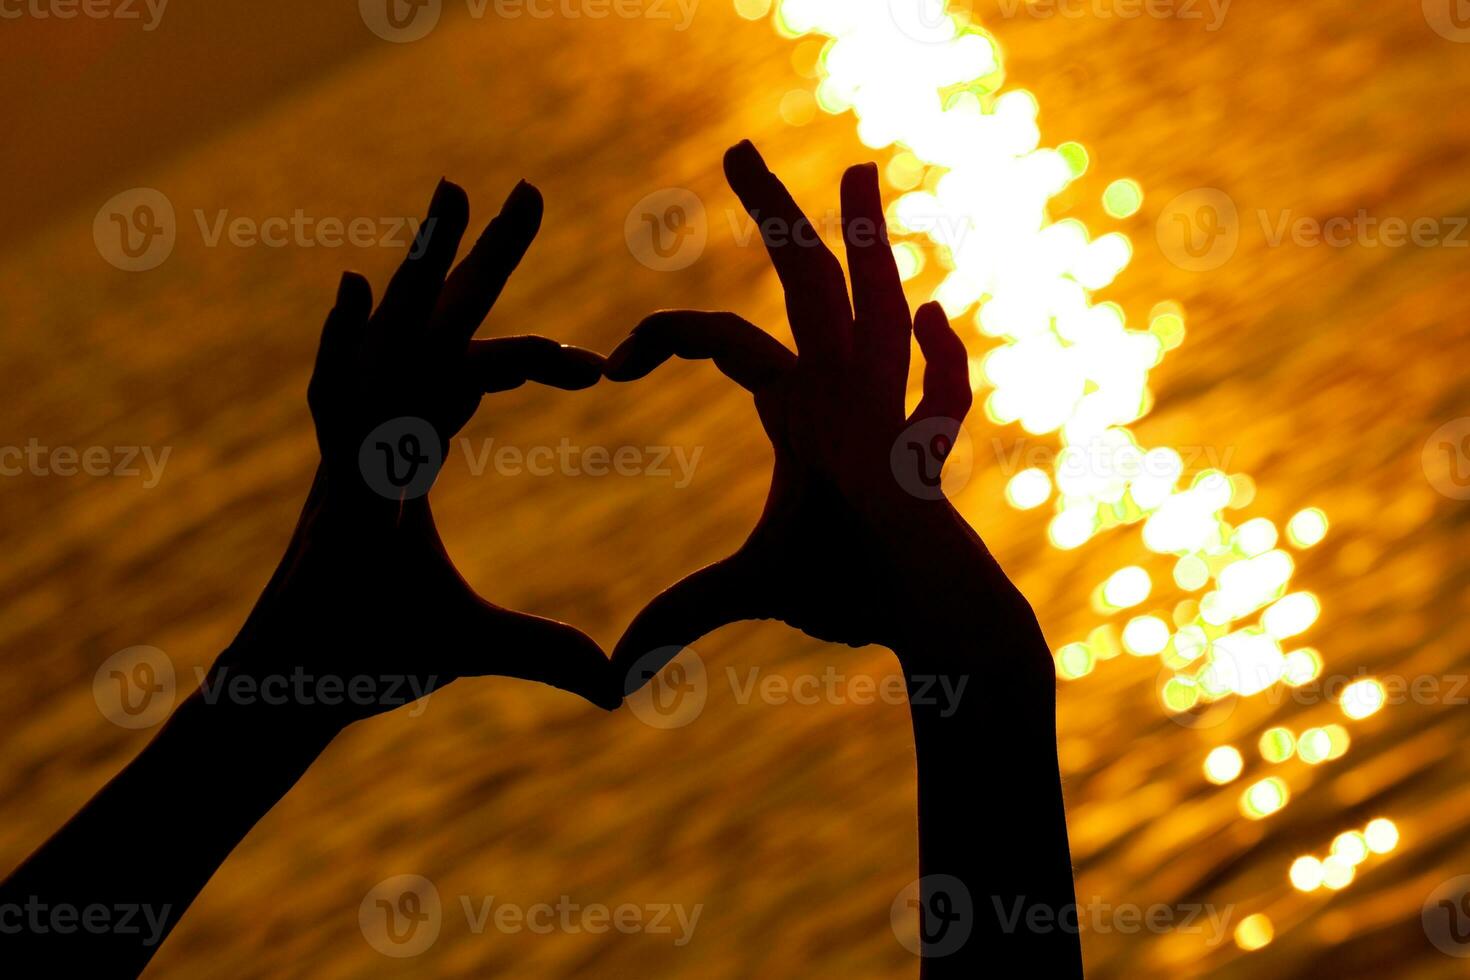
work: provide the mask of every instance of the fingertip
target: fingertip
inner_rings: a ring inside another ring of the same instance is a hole
[[[603,367],[603,374],[610,382],[632,380],[624,375],[631,352],[630,348],[634,338],[630,337],[620,343],[605,360]]]
[[[635,331],[622,341],[604,361],[602,369],[603,376],[608,380],[614,382],[630,382],[644,377],[662,362],[662,358],[650,362],[650,358],[645,356],[643,336],[636,327]]]
[[[336,297],[336,308],[349,312],[357,312],[371,307],[372,296],[370,283],[363,274],[349,270],[343,272],[338,285]]]
[[[566,378],[565,390],[582,390],[596,385],[603,377],[606,360],[602,355],[590,350],[570,345],[562,345],[562,352],[567,361],[569,369]]]
[[[522,178],[516,185],[507,197],[500,212],[502,216],[514,221],[521,226],[539,226],[544,208],[544,199],[539,189]]]
[[[932,339],[937,332],[952,332],[948,319],[941,304],[937,301],[931,300],[921,305],[915,313],[914,322],[915,335],[923,342],[926,336]]]
[[[851,187],[866,188],[870,186],[876,186],[878,177],[878,168],[876,163],[869,162],[850,165],[843,173],[842,183]]]
[[[761,161],[760,154],[750,139],[743,139],[727,149],[725,156],[726,163],[737,163],[742,164],[757,163]]]
[[[606,359],[603,355],[590,349],[570,344],[560,344],[559,347],[564,357],[580,365],[587,365],[596,368],[599,373]]]
[[[916,312],[913,327],[915,338],[927,361],[960,364],[968,360],[968,350],[963,340],[953,328],[940,303],[932,301],[921,306]]]
[[[736,182],[753,175],[769,171],[761,155],[752,142],[746,139],[729,148],[725,153],[723,163],[727,179],[733,186]]]
[[[469,210],[468,196],[463,188],[445,178],[441,178],[430,204],[426,218],[416,231],[414,242],[411,244],[406,265],[434,269],[451,261],[468,222]]]
[[[431,217],[447,218],[460,213],[468,213],[468,195],[462,187],[446,178],[441,179],[435,190],[428,212]]]

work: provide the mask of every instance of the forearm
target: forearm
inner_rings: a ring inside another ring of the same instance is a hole
[[[307,730],[283,708],[238,704],[221,697],[210,702],[198,691],[183,703],[147,747],[0,885],[0,932],[10,969],[19,961],[86,976],[131,976],[139,973],[211,876],[252,827],[289,790],[331,740],[331,732]]]
[[[1054,713],[1017,712],[1018,699],[983,675],[972,677],[959,699],[912,706],[918,769],[921,874],[933,888],[922,898],[930,915],[926,926],[932,953],[946,952],[943,914],[947,906],[952,916],[968,909],[969,937],[948,955],[925,957],[924,978],[1031,975],[1062,978],[1082,975],[1070,855],[1056,754]],[[963,883],[964,893],[936,899],[935,892],[953,888],[953,882],[929,876],[948,876]],[[955,920],[949,928],[962,931],[966,920]],[[922,701],[920,690],[911,687],[911,700]]]
[[[949,875],[965,884],[973,929],[967,941],[950,955],[925,958],[924,977],[1030,974],[1051,977],[1081,976],[1081,956],[1070,854],[1057,754],[1055,674],[1049,648],[1027,601],[1011,584],[969,525],[944,502],[907,511],[907,525],[890,532],[925,543],[922,553],[902,552],[917,614],[896,649],[908,677],[918,763],[921,871],[924,876]]]

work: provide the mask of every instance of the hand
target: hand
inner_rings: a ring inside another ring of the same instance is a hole
[[[912,320],[886,233],[875,165],[849,168],[841,184],[844,239],[852,277],[851,304],[840,264],[749,141],[725,154],[726,179],[760,229],[785,293],[788,316],[800,356],[732,312],[666,311],[648,316],[608,358],[605,375],[616,382],[642,378],[670,356],[712,359],[722,372],[754,394],[758,413],[775,450],[774,475],[763,515],[743,545],[733,555],[696,572],[655,598],[636,618],[614,651],[613,663],[629,694],[681,648],[721,625],[741,619],[778,619],[820,639],[858,645],[878,642],[895,650],[907,671],[966,669],[962,658],[989,639],[1024,652],[988,669],[1007,669],[1050,702],[1055,672],[1031,610],[963,520],[933,484],[972,401],[966,350],[937,303],[924,304]],[[926,360],[922,399],[911,416],[904,416],[911,329]]]
[[[324,328],[308,395],[322,458],[300,523],[284,560],[234,645],[218,659],[210,683],[224,688],[243,674],[251,685],[309,693],[291,698],[294,714],[332,729],[413,700],[459,677],[495,674],[545,682],[612,709],[622,701],[606,657],[593,641],[571,626],[501,608],[480,598],[455,570],[435,527],[427,498],[451,438],[472,417],[484,393],[512,389],[529,380],[566,389],[586,388],[601,378],[601,356],[532,335],[479,341],[472,338],[536,234],[543,209],[539,192],[524,182],[518,185],[462,263],[450,270],[469,217],[465,191],[445,180],[437,188],[421,233],[373,312],[371,288],[361,275],[345,273]]]
[[[917,764],[921,899],[928,910],[955,888],[968,892],[978,911],[987,896],[1014,896],[1054,910],[1076,904],[1055,748],[1055,670],[1032,610],[943,495],[940,469],[972,401],[966,352],[938,304],[925,304],[911,320],[883,223],[876,167],[849,168],[841,186],[844,237],[852,281],[851,302],[840,265],[750,143],[741,143],[724,158],[728,181],[759,227],[783,287],[798,356],[754,326],[730,313],[662,312],[647,318],[610,356],[604,373],[612,380],[640,379],[669,357],[708,358],[751,393],[776,456],[766,510],[736,553],[691,575],[654,599],[635,619],[614,650],[613,665],[630,695],[688,643],[734,619],[776,618],[819,638],[853,644],[881,643],[895,650],[909,685]],[[1040,976],[1081,977],[1077,937],[1007,929],[985,915],[959,949],[924,956],[923,978],[983,976],[1022,963]],[[904,416],[911,330],[925,358],[922,398],[912,416]],[[1007,806],[976,808],[972,800],[987,785],[1007,787]],[[952,701],[922,695],[937,676],[957,695]]]

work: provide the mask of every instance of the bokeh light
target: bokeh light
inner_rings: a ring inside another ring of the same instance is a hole
[[[1104,211],[1111,217],[1119,219],[1129,217],[1136,213],[1142,205],[1143,199],[1142,189],[1138,182],[1131,179],[1123,178],[1114,181],[1104,190],[1102,200]]]
[[[1243,814],[1251,819],[1261,819],[1277,812],[1286,806],[1290,798],[1290,794],[1286,784],[1281,778],[1272,776],[1265,778],[1247,787],[1241,796],[1240,806]]]
[[[1241,920],[1235,931],[1235,941],[1240,948],[1248,952],[1258,950],[1268,945],[1274,939],[1274,927],[1269,917],[1262,913],[1254,913]]]
[[[1386,703],[1386,692],[1382,684],[1375,679],[1365,678],[1351,683],[1344,688],[1340,697],[1340,706],[1343,713],[1350,719],[1359,720],[1370,716],[1378,712]]]
[[[1289,871],[1289,878],[1294,888],[1304,892],[1309,892],[1321,887],[1323,879],[1323,869],[1322,862],[1314,856],[1307,855],[1297,858],[1293,863]]]
[[[1097,168],[1091,152],[1077,140],[1043,145],[1036,97],[1007,83],[1000,46],[972,15],[936,2],[915,4],[912,24],[887,4],[854,4],[833,0],[785,0],[776,7],[781,33],[824,37],[816,100],[826,112],[853,114],[863,143],[892,152],[882,171],[896,193],[889,208],[890,229],[899,244],[921,244],[923,260],[904,252],[899,264],[906,282],[926,284],[953,319],[969,317],[980,337],[993,343],[972,360],[972,383],[989,422],[1057,440],[1051,472],[1035,467],[1015,473],[1005,482],[1005,500],[1018,511],[1052,506],[1045,538],[1061,552],[1087,548],[1103,537],[1134,528],[1145,550],[1168,564],[1130,557],[1095,586],[1091,609],[1106,619],[1055,650],[1058,676],[1070,682],[1098,674],[1121,652],[1158,659],[1157,702],[1184,726],[1219,709],[1228,718],[1232,702],[1321,681],[1326,664],[1322,651],[1299,641],[1323,616],[1318,595],[1294,585],[1297,551],[1323,542],[1330,523],[1320,506],[1303,507],[1282,522],[1246,512],[1258,497],[1255,479],[1224,467],[1230,454],[1143,444],[1131,429],[1154,405],[1149,375],[1191,335],[1180,303],[1157,301],[1141,322],[1099,295],[1131,264],[1134,244],[1120,230],[1092,229],[1072,215],[1054,217],[1053,208]],[[1346,727],[1317,720],[1302,729],[1269,723],[1249,737],[1275,772],[1240,791],[1240,814],[1261,821],[1288,805],[1301,766],[1320,767],[1346,755],[1352,742]],[[1295,892],[1346,887],[1365,854],[1396,840],[1397,828],[1387,820],[1339,838],[1338,853],[1298,858],[1289,879]],[[1116,176],[1099,193],[1104,216],[1121,221],[1139,213],[1146,197],[1141,183]],[[1366,678],[1346,687],[1339,705],[1348,722],[1364,720],[1385,706],[1381,684]],[[1202,764],[1204,780],[1221,786],[1241,778],[1246,760],[1234,745],[1210,749]],[[1271,920],[1260,913],[1243,920],[1235,938],[1242,949],[1259,949],[1275,936]],[[1113,618],[1148,603],[1155,609]]]
[[[1143,568],[1136,566],[1127,566],[1114,573],[1103,586],[1102,591],[1103,598],[1107,605],[1119,609],[1138,605],[1149,597],[1152,585],[1149,575]],[[1127,642],[1127,634],[1125,630],[1125,645]]]
[[[1258,745],[1260,753],[1265,760],[1272,763],[1280,763],[1292,757],[1295,751],[1295,740],[1291,731],[1284,727],[1277,726],[1269,729],[1261,736]]]
[[[1369,822],[1365,829],[1364,836],[1368,847],[1376,854],[1386,854],[1392,851],[1399,843],[1399,830],[1392,820],[1385,818],[1375,818]]]
[[[1026,510],[1041,506],[1050,496],[1052,487],[1050,477],[1044,470],[1037,468],[1028,468],[1018,473],[1008,481],[1006,492],[1008,502],[1018,509]]]
[[[1292,516],[1287,525],[1287,535],[1292,544],[1299,548],[1310,548],[1325,538],[1329,525],[1327,516],[1320,508],[1306,508]]]
[[[1226,784],[1237,778],[1243,770],[1243,757],[1238,750],[1230,746],[1221,746],[1212,750],[1207,756],[1204,763],[1205,776],[1212,782],[1218,784]]]

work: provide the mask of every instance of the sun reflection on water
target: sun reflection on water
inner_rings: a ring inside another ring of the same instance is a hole
[[[1121,231],[1096,233],[1076,218],[1050,219],[1051,200],[1090,172],[1091,157],[1079,142],[1042,146],[1037,99],[1025,89],[1006,86],[1001,46],[980,24],[934,0],[736,0],[737,11],[752,20],[770,16],[778,33],[811,47],[816,106],[831,114],[854,113],[859,139],[874,149],[892,151],[882,173],[896,194],[887,213],[901,275],[910,282],[927,270],[940,273],[932,294],[953,318],[967,317],[996,346],[972,361],[972,376],[990,422],[1058,440],[1050,471],[1033,465],[1011,475],[1004,494],[1010,506],[1024,511],[1052,504],[1047,536],[1057,549],[1073,550],[1110,531],[1137,526],[1146,549],[1173,562],[1171,581],[1185,597],[1170,608],[1142,609],[1168,586],[1137,564],[1120,568],[1094,589],[1091,607],[1106,618],[1133,609],[1120,628],[1108,621],[1054,651],[1059,677],[1076,682],[1121,653],[1159,658],[1164,674],[1157,691],[1163,711],[1181,719],[1219,702],[1312,683],[1323,674],[1321,653],[1289,642],[1319,621],[1322,606],[1313,592],[1292,588],[1296,551],[1322,542],[1330,527],[1325,511],[1312,506],[1289,517],[1282,531],[1269,517],[1244,515],[1256,493],[1253,479],[1214,464],[1190,474],[1183,451],[1167,446],[1144,447],[1129,426],[1151,411],[1149,373],[1187,337],[1184,313],[1176,302],[1157,302],[1139,327],[1117,303],[1094,299],[1130,265],[1134,246]],[[1340,834],[1325,857],[1302,856],[1284,877],[1298,891],[1345,888],[1369,855],[1387,854],[1399,843],[1396,825],[1380,817],[1363,830]],[[1273,767],[1295,759],[1314,767],[1344,756],[1352,740],[1335,722],[1295,732],[1277,725],[1259,738],[1259,756]],[[1284,775],[1267,775],[1240,791],[1240,813],[1262,821],[1290,804],[1291,790]],[[1385,704],[1383,685],[1366,677],[1345,688],[1338,704],[1347,720],[1366,719]],[[1109,182],[1099,197],[1103,213],[1118,220],[1137,213],[1146,189],[1126,176]],[[1201,776],[1213,784],[1230,783],[1245,771],[1241,751],[1225,744],[1208,753]],[[1261,949],[1275,938],[1271,920],[1259,912],[1242,921],[1235,938],[1242,951]]]

